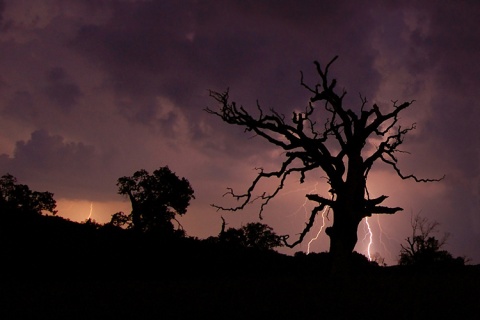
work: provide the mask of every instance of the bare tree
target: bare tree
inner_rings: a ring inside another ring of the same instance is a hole
[[[466,259],[459,257],[455,259],[453,257],[448,251],[442,250],[451,234],[445,232],[442,237],[438,239],[434,236],[438,232],[438,228],[440,224],[436,221],[430,221],[419,214],[411,217],[412,236],[406,238],[406,245],[401,244],[401,247],[399,263],[401,265],[430,265],[436,263],[445,263],[454,261],[463,265]]]
[[[370,108],[366,108],[367,100],[360,95],[360,111],[356,112],[344,106],[345,91],[338,93],[334,90],[338,81],[329,78],[329,70],[332,64],[338,57],[334,57],[323,69],[318,61],[314,62],[319,79],[313,86],[306,83],[301,72],[301,85],[312,94],[310,100],[304,112],[293,112],[291,122],[273,109],[267,114],[257,102],[258,115],[254,116],[245,109],[229,99],[229,91],[221,92],[210,91],[210,96],[220,104],[218,111],[207,107],[206,111],[221,118],[224,122],[244,127],[246,132],[252,132],[285,151],[285,158],[278,170],[268,172],[261,169],[246,192],[240,195],[229,189],[228,193],[240,202],[238,206],[227,208],[214,205],[217,209],[236,211],[256,200],[261,202],[260,218],[266,204],[282,190],[287,177],[294,174],[298,175],[300,183],[304,182],[307,173],[318,170],[323,171],[330,186],[330,196],[326,197],[318,194],[306,194],[308,199],[317,203],[297,240],[292,243],[288,243],[288,236],[284,236],[285,246],[293,247],[301,242],[312,227],[318,214],[328,205],[333,211],[334,219],[332,226],[325,230],[330,239],[330,252],[333,258],[334,268],[346,264],[357,242],[357,228],[362,219],[373,214],[393,214],[403,209],[399,207],[389,207],[380,205],[388,197],[384,195],[374,198],[370,198],[366,182],[373,165],[376,161],[382,161],[391,167],[401,179],[412,179],[418,182],[429,182],[443,179],[422,179],[412,174],[404,174],[399,167],[396,153],[403,152],[397,148],[403,143],[405,135],[415,128],[415,124],[405,127],[398,124],[398,114],[411,106],[414,101],[405,102],[398,105],[395,100],[391,110],[387,112],[383,111],[375,104]],[[252,194],[260,181],[273,177],[279,178],[279,184],[271,194],[263,193],[257,197]],[[369,139],[377,141],[376,150],[367,154],[366,146]],[[327,115],[322,125],[318,123],[320,111]]]

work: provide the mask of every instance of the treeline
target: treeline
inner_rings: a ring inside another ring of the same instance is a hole
[[[266,249],[245,243],[244,235],[240,229],[234,232],[241,237],[230,237],[234,229],[229,229],[225,234],[202,239],[185,236],[166,236],[154,233],[143,233],[130,229],[124,229],[107,224],[101,225],[91,221],[77,223],[55,216],[20,214],[16,212],[3,211],[0,226],[0,251],[4,260],[3,276],[13,275],[35,279],[40,277],[125,280],[130,279],[166,279],[198,277],[245,276],[261,277],[266,276],[282,276],[328,272],[328,253],[290,256],[278,253],[272,249]],[[364,256],[358,255],[356,260],[366,268],[377,266],[366,260]]]
[[[185,277],[200,275],[253,275],[258,276],[297,273],[301,267],[302,273],[309,268],[316,272],[328,268],[328,253],[294,257],[278,253],[274,249],[282,245],[281,239],[269,226],[259,223],[249,223],[239,228],[226,228],[224,220],[218,235],[203,239],[188,236],[180,229],[170,229],[151,227],[156,224],[139,214],[142,228],[135,228],[134,210],[129,216],[122,213],[124,223],[119,223],[118,214],[112,216],[112,220],[105,224],[99,224],[94,221],[75,222],[56,216],[56,205],[52,193],[32,191],[28,186],[19,184],[13,176],[6,174],[0,180],[0,250],[4,263],[4,277],[13,274],[29,277],[55,276],[89,278],[126,279],[152,277],[157,278],[168,278],[175,274]],[[357,260],[366,267],[375,266],[359,254]],[[142,200],[142,206],[148,206],[150,200]],[[295,267],[300,261],[302,266]],[[52,213],[47,215],[45,211]]]
[[[13,176],[7,174],[0,178],[0,252],[5,262],[4,276],[13,273],[27,276],[52,275],[120,279],[143,277],[168,277],[175,273],[184,276],[202,275],[231,275],[240,274],[261,275],[306,273],[329,272],[329,253],[307,254],[300,252],[291,257],[277,252],[275,248],[282,246],[282,239],[267,225],[259,223],[249,223],[239,228],[227,228],[224,220],[218,235],[203,239],[187,236],[183,229],[173,227],[172,221],[178,213],[184,214],[189,201],[193,196],[193,190],[186,179],[179,179],[165,167],[150,176],[145,170],[139,171],[131,177],[119,178],[119,193],[127,195],[132,202],[132,212],[128,215],[122,212],[113,215],[109,223],[99,224],[91,220],[78,223],[56,216],[56,204],[52,193],[32,191],[28,186],[19,184]],[[407,245],[403,246],[400,258],[400,265],[443,266],[464,266],[464,258],[453,258],[451,254],[441,249],[443,243],[436,240],[431,233],[438,224],[430,224],[425,220],[416,219],[413,238],[407,238]],[[378,263],[369,261],[361,254],[354,253],[352,260],[354,272],[362,272],[378,267]],[[168,188],[164,188],[163,179],[166,174],[170,180]],[[174,191],[176,186],[180,186],[184,193]]]

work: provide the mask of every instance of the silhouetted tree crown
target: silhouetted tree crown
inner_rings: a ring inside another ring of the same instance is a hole
[[[53,214],[57,214],[56,207],[56,202],[53,197],[53,193],[33,191],[26,185],[18,184],[16,178],[10,174],[5,174],[0,179],[0,212],[9,212],[32,213],[41,215],[43,211],[47,211]]]
[[[254,223],[249,223],[239,229],[233,228],[229,228],[225,231],[225,221],[223,221],[222,228],[219,237],[219,241],[222,243],[226,243],[234,246],[257,249],[262,251],[269,250],[273,250],[274,248],[283,246],[281,237],[276,234],[270,226],[258,222]]]
[[[194,198],[194,192],[188,180],[184,178],[180,178],[166,166],[154,171],[151,175],[144,169],[137,171],[131,176],[125,176],[118,179],[117,184],[119,194],[127,196],[131,202],[132,208],[131,214],[128,216],[122,213],[117,213],[112,216],[112,224],[119,225],[130,225],[131,228],[145,232],[164,232],[171,233],[174,229],[172,222],[176,215],[181,215],[185,214],[190,203],[190,200]]]
[[[316,218],[328,205],[333,211],[333,225],[325,230],[330,239],[330,253],[335,257],[336,265],[346,264],[357,242],[357,229],[361,220],[374,214],[393,214],[403,209],[399,207],[389,207],[381,205],[388,196],[384,195],[373,197],[368,190],[367,179],[375,162],[384,162],[402,179],[412,179],[418,182],[438,181],[442,179],[422,179],[412,174],[404,174],[398,165],[397,154],[406,134],[415,128],[415,124],[404,126],[398,125],[399,113],[413,105],[414,100],[398,104],[394,101],[391,110],[383,110],[376,103],[367,109],[367,100],[361,96],[359,113],[343,104],[346,91],[336,93],[337,81],[329,76],[330,67],[337,58],[336,56],[323,68],[318,61],[314,62],[319,79],[311,86],[304,81],[302,72],[300,84],[311,94],[310,101],[302,112],[293,112],[290,119],[272,109],[268,113],[257,103],[257,115],[253,115],[245,108],[230,99],[228,90],[224,92],[210,91],[210,95],[219,105],[219,109],[206,108],[207,112],[220,118],[226,123],[244,127],[246,132],[253,132],[284,151],[284,159],[278,170],[266,171],[262,168],[258,169],[258,174],[245,193],[235,193],[230,187],[228,193],[240,203],[236,206],[226,207],[214,205],[217,209],[236,211],[255,201],[260,201],[261,205],[259,215],[261,219],[264,208],[283,188],[288,177],[297,174],[300,184],[304,182],[307,174],[314,171],[316,177],[325,176],[330,187],[330,195],[306,194],[308,200],[318,203],[311,213],[298,239],[291,244],[288,240],[288,236],[284,236],[285,245],[293,247],[301,243],[314,224]],[[261,181],[271,178],[278,179],[277,187],[270,193],[262,192],[258,195],[254,194]]]
[[[427,218],[421,217],[418,213],[411,221],[412,233],[411,237],[406,237],[406,244],[401,245],[399,264],[402,265],[429,266],[437,264],[451,264],[453,263],[462,265],[465,263],[465,259],[460,257],[454,258],[451,253],[443,249],[450,234],[445,233],[441,239],[437,239],[434,235],[438,230],[439,223],[436,221],[431,222]]]

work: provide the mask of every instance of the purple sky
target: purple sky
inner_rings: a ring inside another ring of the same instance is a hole
[[[410,233],[410,216],[417,213],[441,223],[440,230],[452,234],[446,248],[456,256],[466,255],[474,263],[480,263],[480,214],[479,210],[480,148],[478,119],[480,114],[480,3],[475,1],[333,1],[182,1],[0,0],[0,174],[10,173],[35,190],[54,192],[60,216],[83,222],[92,210],[92,218],[104,224],[116,211],[130,212],[129,202],[116,193],[116,179],[143,168],[151,172],[165,164],[192,184],[196,198],[181,221],[189,235],[205,238],[220,231],[222,214],[232,228],[258,219],[258,206],[253,205],[243,212],[217,212],[210,204],[235,204],[222,196],[228,186],[240,192],[246,190],[258,166],[273,170],[282,158],[279,150],[205,112],[204,107],[217,107],[208,94],[208,89],[222,91],[229,87],[232,98],[254,112],[256,99],[267,109],[271,107],[287,115],[306,106],[309,95],[300,85],[300,71],[304,72],[307,83],[315,81],[314,59],[326,63],[335,55],[340,55],[330,71],[338,81],[337,87],[348,90],[347,101],[352,110],[360,106],[359,93],[383,108],[391,108],[391,100],[417,102],[401,116],[401,124],[417,123],[417,129],[407,136],[402,149],[411,152],[402,156],[400,165],[404,172],[432,178],[447,175],[440,183],[422,184],[402,180],[384,166],[378,164],[372,172],[369,186],[372,196],[389,195],[388,204],[406,209],[393,216],[375,216],[369,220],[373,233],[372,253],[378,252],[389,264],[396,263],[400,245]],[[294,238],[304,227],[305,211],[313,208],[303,195],[315,189],[327,196],[322,172],[314,172],[302,186],[293,180],[264,213],[264,221],[281,234],[289,233]],[[366,254],[368,242],[362,222],[356,251]],[[310,251],[325,251],[328,247],[328,238],[322,233]],[[305,243],[285,253],[307,250],[307,243],[322,225],[319,221]]]

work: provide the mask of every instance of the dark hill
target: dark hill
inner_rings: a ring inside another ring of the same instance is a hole
[[[431,268],[381,267],[375,266],[358,256],[355,271],[348,276],[332,277],[328,271],[328,254],[300,255],[293,257],[271,252],[234,248],[211,241],[186,238],[151,236],[91,223],[75,223],[58,217],[1,213],[0,232],[0,251],[2,267],[0,278],[0,319],[48,318],[69,319],[113,319],[118,318],[143,319],[282,319],[476,319],[480,313],[480,267],[476,266]]]

